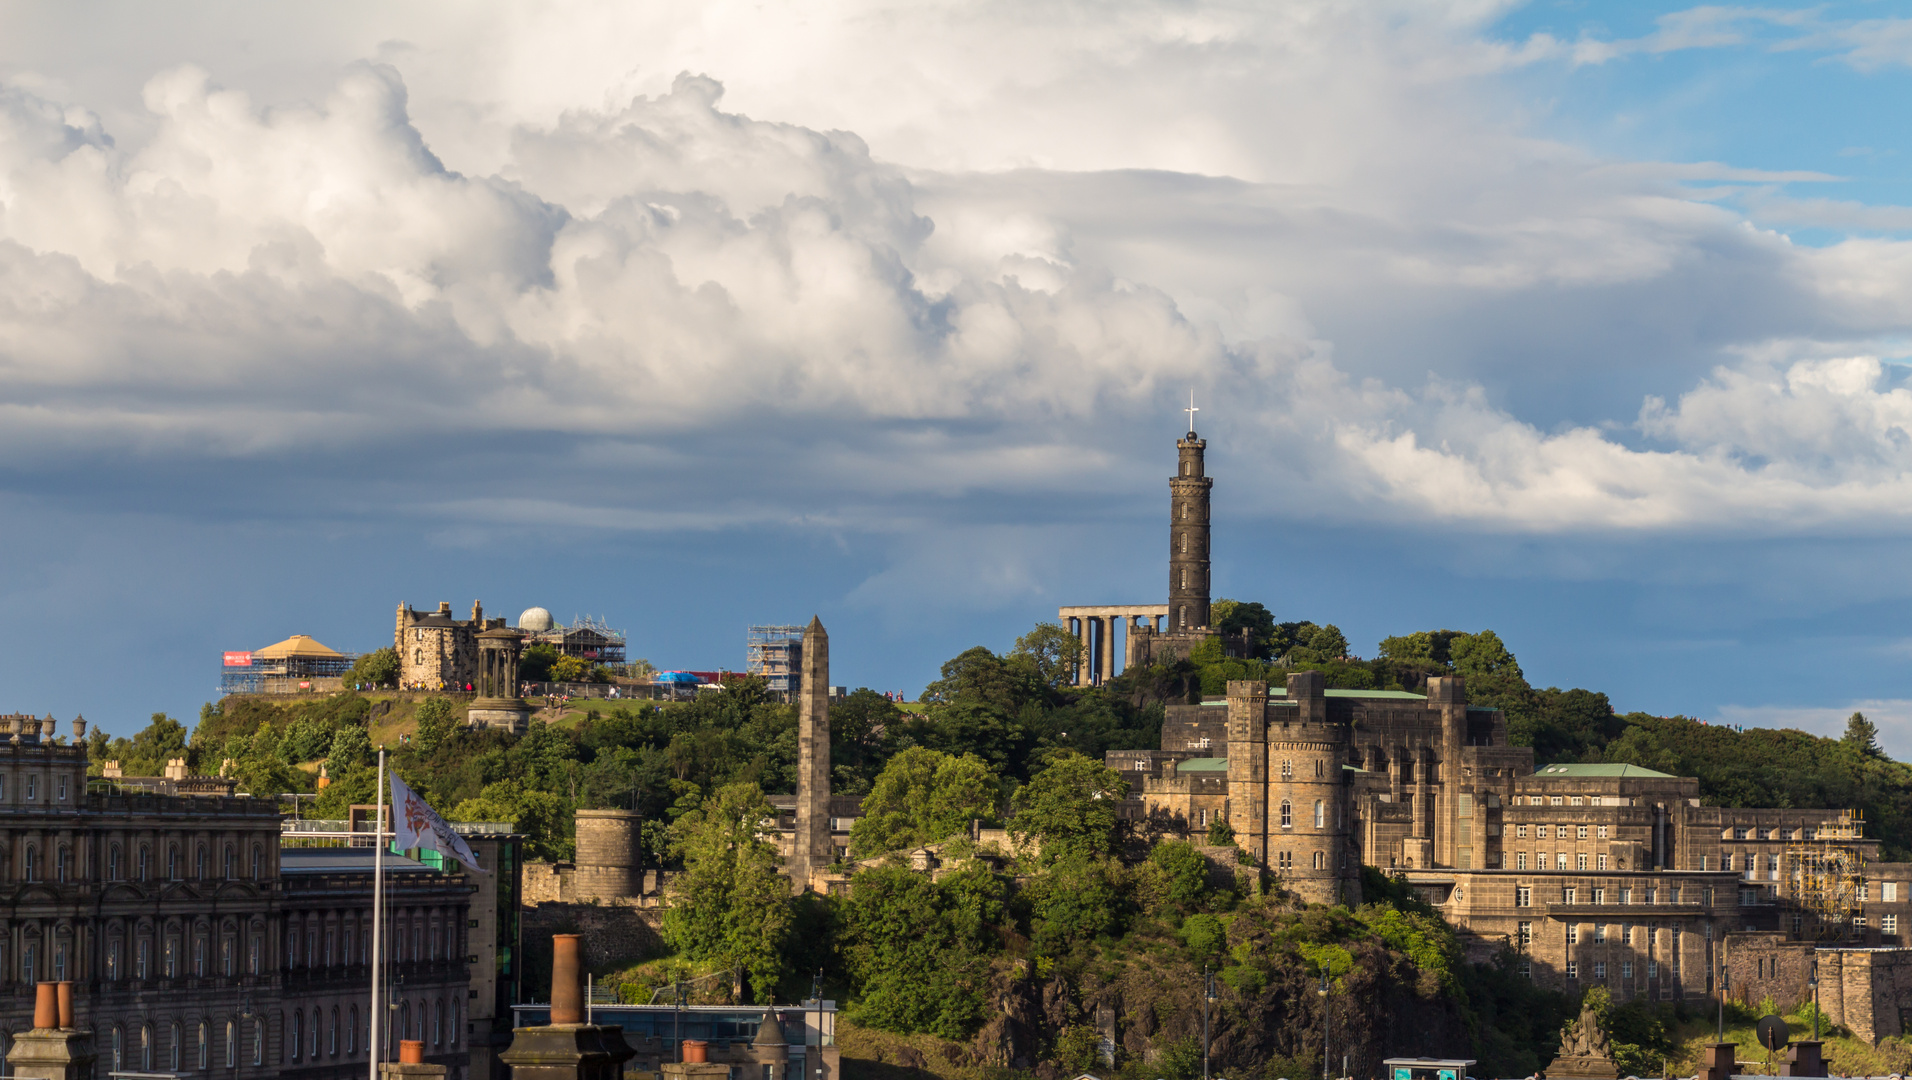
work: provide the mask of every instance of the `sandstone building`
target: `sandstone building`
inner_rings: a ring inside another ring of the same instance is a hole
[[[1167,708],[1159,750],[1109,752],[1106,761],[1131,781],[1129,816],[1156,833],[1192,835],[1225,818],[1241,846],[1286,887],[1316,902],[1358,902],[1361,865],[1400,875],[1465,933],[1477,958],[1507,943],[1534,980],[1563,990],[1604,984],[1619,998],[1680,999],[1714,993],[1728,934],[1759,932],[1791,940],[1833,933],[1847,943],[1896,944],[1912,903],[1912,867],[1872,866],[1866,877],[1897,876],[1852,909],[1853,926],[1824,926],[1824,910],[1802,908],[1790,887],[1799,853],[1840,827],[1838,810],[1732,809],[1703,805],[1696,781],[1625,764],[1536,764],[1531,748],[1512,746],[1500,711],[1468,705],[1463,678],[1429,678],[1424,693],[1327,689],[1320,672],[1287,673],[1284,685],[1231,681],[1225,697]],[[1203,442],[1192,431],[1177,443],[1179,470],[1171,483],[1169,628],[1131,628],[1128,662],[1162,662],[1207,635],[1208,495],[1213,485],[1202,469]],[[1876,841],[1854,840],[1861,857],[1876,858]]]
[[[469,620],[455,620],[449,602],[441,602],[435,611],[420,613],[404,603],[397,608],[394,643],[400,667],[399,686],[405,689],[442,690],[462,689],[479,679],[479,636],[487,631],[506,629],[506,619],[500,618],[486,620],[481,603],[474,602]]]

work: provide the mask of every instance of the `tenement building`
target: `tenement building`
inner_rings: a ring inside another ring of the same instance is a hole
[[[339,866],[312,868],[312,854],[284,848],[277,800],[230,794],[230,786],[171,784],[159,789],[88,775],[83,721],[75,721],[71,744],[54,735],[52,718],[6,717],[0,729],[0,886],[10,899],[0,914],[0,1052],[33,1025],[34,983],[71,982],[75,1025],[91,1034],[100,1072],[212,1072],[237,1078],[362,1073],[344,1066],[353,1046],[364,1063],[365,1028],[352,1026],[352,1003],[358,1002],[361,1025],[369,1022],[369,979],[361,979],[370,877]],[[395,956],[406,981],[394,1023],[425,1034],[429,1052],[459,1080],[468,1074],[467,1036],[430,1043],[441,1001],[447,1019],[472,1024],[466,929],[473,885],[461,876],[414,872],[394,889]],[[498,1010],[487,1002],[487,1026]]]
[[[1464,679],[1431,677],[1422,692],[1327,689],[1320,671],[1287,673],[1284,685],[1231,681],[1225,696],[1167,708],[1159,750],[1108,752],[1107,762],[1131,781],[1127,815],[1158,835],[1194,835],[1225,819],[1239,844],[1286,888],[1313,902],[1357,902],[1363,864],[1402,877],[1464,932],[1477,957],[1511,945],[1523,971],[1544,985],[1565,989],[1604,985],[1619,997],[1672,1000],[1713,993],[1730,934],[1800,939],[1834,934],[1848,942],[1897,945],[1902,921],[1912,917],[1912,867],[1879,866],[1844,873],[1852,895],[1834,904],[1799,883],[1826,880],[1827,845],[1837,842],[1856,867],[1876,859],[1877,843],[1860,837],[1838,810],[1740,809],[1703,805],[1696,780],[1618,764],[1536,764],[1532,749],[1511,745],[1501,712],[1468,704]],[[1131,629],[1131,664],[1187,654],[1167,643],[1207,632],[1208,506],[1200,440],[1191,432],[1177,443],[1180,470],[1171,484],[1169,629]]]

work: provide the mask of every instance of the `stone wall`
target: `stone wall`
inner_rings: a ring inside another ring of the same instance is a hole
[[[1781,1011],[1788,1011],[1810,997],[1809,985],[1814,951],[1813,943],[1789,940],[1783,932],[1737,932],[1724,935],[1723,964],[1729,976],[1728,997],[1751,1008],[1770,996]]]
[[[1912,1002],[1912,948],[1868,948],[1860,949],[1818,949],[1821,1006],[1833,1022],[1850,1029],[1855,1036],[1876,1045],[1883,1038],[1905,1035],[1909,1010],[1902,1009],[1901,1002]]]
[[[574,933],[581,935],[582,960],[586,971],[601,975],[628,968],[665,952],[660,930],[660,910],[619,904],[605,905],[550,902],[526,905],[522,911],[522,936],[525,953],[524,982],[525,987],[549,987],[553,934]]]

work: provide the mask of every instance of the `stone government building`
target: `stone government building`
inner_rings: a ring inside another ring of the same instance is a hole
[[[1531,748],[1512,746],[1500,711],[1469,705],[1462,677],[1429,678],[1424,693],[1326,689],[1319,671],[1289,672],[1283,685],[1231,681],[1223,698],[1167,707],[1159,750],[1109,752],[1105,757],[1132,785],[1125,815],[1157,835],[1192,835],[1225,818],[1241,846],[1291,890],[1315,902],[1359,902],[1362,865],[1400,875],[1462,931],[1474,959],[1488,958],[1504,943],[1517,951],[1520,970],[1542,985],[1569,990],[1603,984],[1621,999],[1688,1000],[1714,995],[1722,967],[1733,967],[1732,996],[1753,1002],[1770,992],[1784,1005],[1802,999],[1808,955],[1843,978],[1841,1015],[1876,1039],[1905,1032],[1896,1001],[1912,995],[1912,948],[1903,948],[1912,906],[1912,865],[1877,862],[1878,846],[1840,809],[1739,809],[1704,805],[1697,781],[1624,764],[1537,764]],[[1167,606],[1117,605],[1060,609],[1086,645],[1080,684],[1114,675],[1114,630],[1127,624],[1127,664],[1174,659],[1221,632],[1208,626],[1210,478],[1204,473],[1205,442],[1192,431],[1177,442],[1178,472],[1170,481],[1170,588]],[[1844,852],[1852,861],[1841,871],[1827,854]],[[1223,639],[1231,655],[1247,644]]]
[[[369,849],[346,846],[306,847],[281,817],[276,799],[231,794],[231,785],[210,778],[89,780],[83,720],[74,720],[72,743],[56,738],[52,719],[0,715],[0,957],[0,1053],[15,1049],[15,1037],[32,1027],[35,983],[72,982],[75,1023],[97,1055],[96,1071],[209,1072],[236,1077],[296,1076],[314,1079],[365,1075],[368,1026]],[[497,1045],[509,1039],[509,1010],[516,988],[517,837],[493,828],[470,835],[482,865],[496,872],[477,880],[398,856],[389,857],[395,1033],[425,1040],[428,1062],[447,1066],[453,1080],[491,1077]]]

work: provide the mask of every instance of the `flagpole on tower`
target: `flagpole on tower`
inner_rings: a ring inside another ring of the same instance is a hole
[[[377,806],[374,827],[375,838],[374,881],[371,974],[371,1002],[368,1043],[370,1067],[369,1080],[379,1080],[381,1021],[384,1017],[379,986],[383,951],[382,938],[383,912],[383,856],[385,848],[384,828],[386,751],[382,745],[378,752]]]

